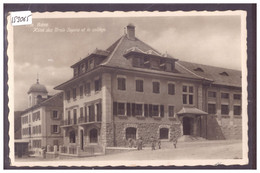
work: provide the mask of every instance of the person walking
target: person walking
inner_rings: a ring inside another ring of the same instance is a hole
[[[155,140],[153,136],[151,138],[151,146],[152,150],[155,150]]]
[[[174,136],[173,141],[174,148],[177,148],[177,137],[175,137]]]
[[[139,140],[140,150],[142,150],[143,145],[143,141],[141,136]]]
[[[161,142],[159,138],[158,141],[158,149],[161,149]]]

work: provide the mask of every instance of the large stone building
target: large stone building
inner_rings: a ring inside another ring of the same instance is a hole
[[[57,145],[62,145],[63,143],[62,132],[61,134],[60,125],[61,121],[63,118],[63,93],[59,93],[53,96],[49,96],[47,90],[45,86],[39,83],[37,78],[37,83],[33,84],[30,88],[28,92],[28,108],[22,112],[21,119],[21,141],[29,143],[29,151],[35,151],[42,148],[48,145],[52,146]]]
[[[236,125],[241,127],[240,116],[241,103],[240,99],[241,87],[241,72],[232,70],[208,66],[179,61],[167,54],[163,54],[157,51],[139,39],[135,35],[135,26],[130,23],[127,27],[127,33],[120,38],[113,44],[105,50],[97,49],[85,58],[74,64],[70,67],[74,69],[74,77],[66,82],[61,84],[55,88],[64,92],[64,119],[62,128],[64,129],[64,145],[68,147],[70,151],[64,151],[73,154],[75,150],[82,152],[97,152],[104,151],[104,147],[115,146],[125,146],[129,138],[136,139],[142,137],[145,144],[149,143],[151,137],[165,141],[169,141],[180,136],[187,135],[202,137],[208,139],[233,138],[231,132],[226,132]],[[237,136],[238,138],[241,134],[241,130]]]

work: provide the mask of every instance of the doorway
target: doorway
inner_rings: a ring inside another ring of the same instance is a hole
[[[188,117],[183,117],[183,135],[192,135],[193,120],[192,118]]]

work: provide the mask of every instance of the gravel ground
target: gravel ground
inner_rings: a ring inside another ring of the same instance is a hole
[[[87,160],[91,161],[98,160],[96,161],[115,160],[179,160],[214,159],[238,159],[242,158],[242,140],[216,140],[218,141],[204,140],[206,141],[182,142],[177,143],[177,149],[173,147],[172,143],[168,142],[161,143],[163,148],[152,151],[150,147],[144,148],[144,150],[138,151],[132,151],[121,153],[112,154],[100,156],[92,157],[78,158],[74,158],[73,161],[82,160]],[[20,162],[27,161],[50,161],[56,159],[51,159],[31,158],[26,158],[20,159],[20,158],[15,160]],[[62,161],[69,161],[73,159],[67,159]]]

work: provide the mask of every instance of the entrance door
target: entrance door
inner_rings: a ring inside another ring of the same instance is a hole
[[[183,117],[183,135],[191,135],[191,129],[192,131],[191,127],[192,123],[192,119],[188,117]]]
[[[82,129],[80,132],[81,146],[81,150],[84,150],[84,134]]]
[[[89,133],[90,139],[90,143],[97,143],[98,141],[98,133],[97,129],[92,129],[92,131],[91,129]]]

